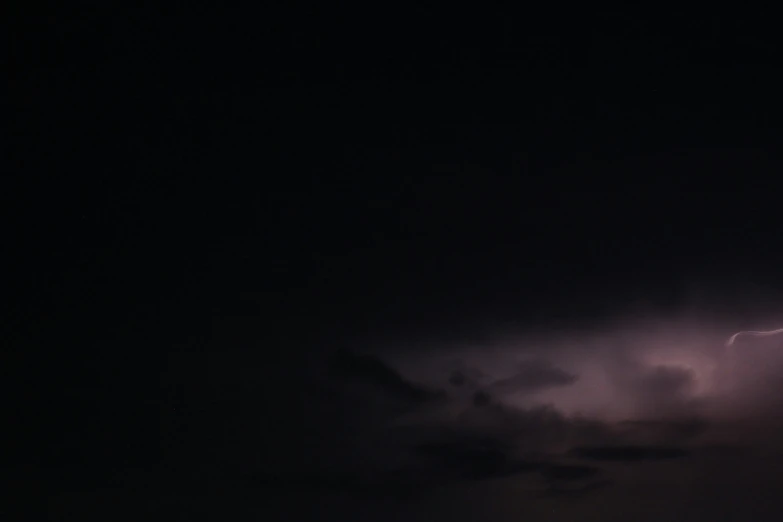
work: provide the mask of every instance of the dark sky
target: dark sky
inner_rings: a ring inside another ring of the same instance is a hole
[[[639,498],[637,506],[658,506],[653,486],[687,476],[702,486],[677,485],[680,514],[646,511],[652,519],[689,519],[774,520],[783,508],[772,496],[778,476],[769,463],[783,461],[774,440],[745,440],[756,429],[779,435],[781,359],[770,346],[752,345],[762,363],[735,364],[722,350],[722,335],[738,330],[778,329],[783,293],[779,171],[780,110],[775,26],[765,13],[593,11],[546,8],[490,13],[394,8],[240,9],[138,2],[131,8],[82,1],[49,12],[13,7],[9,70],[11,105],[3,198],[7,268],[4,307],[5,446],[1,475],[12,517],[43,509],[118,520],[120,503],[142,518],[187,516],[175,498],[201,498],[200,514],[285,512],[297,519],[359,520],[380,509],[391,519],[549,520],[558,511],[582,520],[645,520],[622,497]],[[706,485],[702,479],[739,462],[757,471],[753,484],[732,474]],[[737,500],[718,509],[706,497],[731,491]],[[279,504],[261,501],[273,491]]]

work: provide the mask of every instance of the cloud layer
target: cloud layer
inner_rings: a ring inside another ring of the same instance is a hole
[[[613,514],[600,511],[605,503],[622,505],[628,514],[641,507],[628,504],[626,498],[636,498],[641,505],[659,489],[682,501],[685,510],[712,512],[709,503],[697,499],[752,485],[774,513],[773,497],[764,493],[782,459],[780,449],[783,421],[777,421],[782,389],[783,349],[780,338],[740,338],[729,352],[723,345],[732,326],[700,321],[639,319],[588,331],[545,335],[502,332],[475,345],[463,343],[395,348],[370,344],[323,351],[323,358],[293,356],[275,364],[276,372],[256,366],[256,378],[237,385],[237,360],[209,360],[212,385],[234,390],[234,400],[223,399],[219,434],[188,455],[223,477],[252,488],[329,498],[367,499],[368,504],[393,498],[412,513],[425,513],[431,502],[454,512],[454,520],[467,520],[469,510],[460,500],[465,494],[489,513],[499,504],[507,506],[497,517],[516,515],[545,520],[543,505],[567,511],[569,505],[590,506],[610,520]],[[688,480],[698,485],[686,496],[678,492]],[[254,374],[249,364],[244,373]]]

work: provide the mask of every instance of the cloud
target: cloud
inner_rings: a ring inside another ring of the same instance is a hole
[[[395,370],[375,356],[357,353],[343,349],[337,351],[331,359],[331,368],[335,376],[345,379],[356,379],[372,385],[377,391],[385,393],[395,398],[411,403],[422,403],[442,395],[406,380]]]
[[[521,450],[528,453],[548,453],[561,451],[571,444],[579,442],[585,443],[589,442],[604,443],[614,440],[615,434],[608,425],[595,420],[568,417],[554,407],[547,405],[530,406],[526,408],[513,406],[491,397],[483,392],[478,392],[473,399],[473,403],[465,408],[453,421],[454,429],[467,433],[478,433],[499,438],[515,445]]]
[[[473,404],[477,407],[481,407],[488,406],[492,402],[492,398],[488,392],[480,390],[473,394]]]
[[[563,351],[562,367],[538,355],[513,368],[512,376],[492,380],[489,375],[502,375],[504,359],[495,366],[467,363],[448,374],[452,362],[434,359],[420,372],[400,373],[401,360],[389,365],[383,357],[341,349],[328,359],[328,372],[321,372],[315,384],[316,370],[297,381],[295,387],[283,391],[302,400],[284,399],[290,416],[301,416],[301,422],[287,425],[275,444],[264,450],[276,456],[273,468],[260,459],[243,467],[255,473],[255,481],[274,482],[281,487],[344,492],[372,495],[388,490],[390,494],[422,494],[447,484],[480,482],[519,476],[538,483],[545,496],[577,498],[618,483],[619,478],[607,463],[681,460],[699,448],[699,438],[712,425],[698,415],[669,415],[680,404],[688,404],[696,378],[693,369],[677,362],[649,364],[642,358],[621,358],[611,369],[617,378],[612,389],[621,390],[637,404],[663,405],[660,409],[651,408],[641,411],[654,415],[618,423],[598,416],[568,415],[557,401],[542,405],[535,392],[549,390],[573,392],[572,386],[586,376],[594,380],[595,374],[586,373]],[[274,423],[266,422],[245,438],[244,447],[234,447],[231,454],[238,460],[267,444],[269,429],[276,429]],[[433,374],[427,385],[409,379],[407,375],[426,376]],[[433,388],[439,384],[450,387],[447,393]],[[580,368],[579,376],[563,368]]]
[[[705,418],[693,417],[677,420],[635,420],[623,421],[617,424],[617,428],[629,437],[639,440],[656,441],[663,444],[678,444],[695,438],[706,433],[711,425]]]
[[[281,490],[288,491],[292,490],[312,492],[331,492],[381,496],[387,499],[391,495],[397,498],[406,499],[417,496],[421,491],[421,480],[411,474],[407,475],[388,473],[370,478],[366,475],[337,472],[329,474],[303,473],[271,474],[257,471],[241,475],[238,480],[253,486],[262,486],[266,490]]]
[[[468,378],[463,372],[456,370],[449,376],[449,382],[452,386],[459,387],[465,386],[468,382]]]
[[[773,379],[783,353],[772,339],[747,339],[738,344],[732,359],[715,349],[726,337],[715,334],[718,344],[713,344],[703,330],[644,325],[635,329],[553,337],[517,338],[491,346],[408,347],[363,346],[330,354],[328,348],[319,348],[318,357],[288,355],[271,373],[260,357],[257,366],[230,363],[220,377],[228,382],[231,372],[257,387],[222,386],[233,391],[212,409],[236,417],[226,429],[233,435],[218,450],[224,476],[241,477],[251,486],[328,497],[365,499],[368,504],[388,498],[410,503],[412,512],[428,502],[444,502],[452,512],[467,512],[462,503],[520,506],[520,519],[537,520],[534,512],[605,503],[625,507],[625,499],[648,498],[649,483],[661,484],[667,495],[677,495],[681,484],[695,482],[705,491],[729,491],[736,484],[773,484],[765,451],[778,449],[781,432],[770,413],[782,381]],[[743,418],[728,417],[714,386],[710,379],[713,364],[735,379],[737,394],[745,400],[735,411],[761,413],[756,430]],[[212,441],[193,445],[193,461],[202,458]],[[212,400],[210,389],[204,388],[198,399]],[[704,409],[698,403],[701,393],[711,401]],[[204,419],[204,424],[221,418],[216,413]],[[199,372],[181,372],[198,380]],[[770,472],[754,479],[757,470]]]
[[[692,391],[695,386],[695,374],[693,370],[689,368],[678,366],[657,365],[644,372],[638,382],[639,384],[638,388],[640,392],[648,396],[668,398],[680,398],[685,397]]]
[[[588,460],[603,461],[621,461],[625,462],[666,460],[677,459],[686,457],[691,453],[687,450],[679,447],[655,446],[591,446],[587,447],[578,447],[571,450],[570,454],[575,457]]]
[[[487,388],[491,393],[501,394],[530,393],[553,387],[561,387],[570,385],[578,381],[578,376],[556,367],[546,360],[529,360],[519,364],[517,371],[513,376],[493,382]]]
[[[456,389],[463,389],[469,391],[478,389],[487,380],[488,376],[476,367],[472,365],[467,364],[464,360],[457,358],[447,365],[452,367],[447,380],[450,386]]]
[[[563,481],[567,482],[583,480],[594,476],[599,473],[600,469],[592,466],[576,465],[550,465],[550,466],[542,468],[541,472],[544,477],[551,481]]]
[[[614,481],[607,479],[602,479],[576,486],[559,484],[559,483],[550,485],[541,496],[546,497],[575,498],[581,498],[591,493],[602,490],[614,484]]]
[[[415,453],[423,458],[432,466],[439,468],[457,478],[475,480],[503,477],[523,473],[531,473],[539,470],[543,464],[514,458],[511,453],[511,448],[501,440],[490,438],[470,438],[458,439],[423,443],[412,449]]]

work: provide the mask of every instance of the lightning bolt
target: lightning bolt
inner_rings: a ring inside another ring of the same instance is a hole
[[[783,332],[783,328],[769,331],[741,331],[734,334],[728,339],[726,343],[726,347],[731,347],[734,343],[737,338],[742,335],[748,335],[758,337],[765,337],[779,334]]]

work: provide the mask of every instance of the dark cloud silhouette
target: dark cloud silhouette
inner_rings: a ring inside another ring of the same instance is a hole
[[[428,460],[431,465],[438,467],[458,478],[473,480],[478,480],[501,477],[524,473],[531,473],[541,469],[542,464],[537,462],[530,462],[517,459],[512,456],[509,446],[496,439],[484,438],[422,443],[413,449],[416,454]]]
[[[388,497],[393,496],[403,499],[415,497],[422,491],[423,481],[412,474],[388,473],[373,477],[337,472],[330,475],[309,473],[287,474],[272,474],[256,472],[244,474],[240,477],[241,481],[254,486],[260,486],[270,490],[288,490],[295,489],[300,491],[319,492],[337,492]]]
[[[433,473],[443,479],[484,480],[526,474],[536,474],[546,481],[552,491],[567,492],[565,488],[586,493],[590,490],[585,483],[603,473],[600,468],[593,466],[559,463],[554,455],[539,454],[536,458],[520,458],[513,443],[498,438],[484,437],[458,437],[451,440],[432,441],[416,445],[412,451],[426,462],[432,469],[439,470]]]
[[[331,359],[330,364],[333,374],[338,377],[361,380],[396,398],[414,403],[420,403],[443,395],[424,388],[405,379],[395,370],[378,358],[372,355],[362,354],[345,349],[337,351]]]
[[[452,368],[452,373],[458,373],[464,376],[468,383],[477,383],[484,380],[488,377],[483,371],[476,367],[459,358],[456,358],[449,363]]]
[[[596,478],[603,474],[604,470],[594,466],[553,463],[542,467],[540,473],[548,486],[541,497],[557,497],[580,498],[594,491],[605,488],[612,483],[608,478]]]
[[[701,418],[689,418],[681,420],[632,420],[620,422],[617,427],[629,435],[644,439],[675,444],[689,440],[704,434],[710,426],[710,423]]]
[[[474,406],[479,407],[483,407],[489,405],[492,401],[490,394],[485,391],[480,391],[473,393],[473,402]]]
[[[603,479],[576,486],[570,485],[564,485],[560,483],[552,484],[549,487],[541,496],[546,497],[573,498],[580,498],[596,491],[603,490],[615,483],[609,479]]]
[[[593,477],[600,472],[599,468],[591,466],[577,465],[560,465],[554,464],[542,468],[540,473],[547,479],[553,481],[578,481]]]
[[[578,376],[556,367],[547,361],[539,360],[524,361],[519,365],[516,373],[510,377],[496,381],[488,386],[488,390],[496,394],[530,393],[553,387],[568,386],[578,381]]]
[[[468,381],[467,376],[461,371],[456,370],[449,376],[449,383],[453,386],[457,387],[461,387],[465,385]]]
[[[456,420],[460,428],[467,433],[482,433],[513,442],[526,451],[545,452],[554,451],[570,441],[594,441],[598,443],[605,443],[611,440],[612,433],[608,426],[599,422],[581,419],[570,419],[551,406],[538,406],[527,408],[518,408],[493,399],[483,393],[478,393],[474,398],[474,406],[466,409]]]
[[[693,370],[689,368],[677,366],[658,365],[652,368],[639,380],[639,384],[643,391],[653,396],[683,396],[692,390],[695,384],[695,375]]]
[[[748,457],[753,456],[754,452],[753,448],[745,445],[727,444],[706,444],[700,446],[694,450],[694,453],[698,452],[699,456],[716,457],[720,458],[731,457]]]
[[[588,447],[578,447],[571,450],[570,454],[576,457],[589,460],[604,461],[649,461],[677,459],[687,457],[690,453],[688,450],[676,447],[656,446],[592,446]]]
[[[629,410],[640,413],[645,416],[656,418],[696,415],[699,410],[699,401],[697,395],[699,379],[695,368],[688,364],[676,362],[661,364],[647,364],[634,357],[627,357],[618,352],[617,358],[606,363],[611,381],[618,394],[618,403],[634,404]]]

